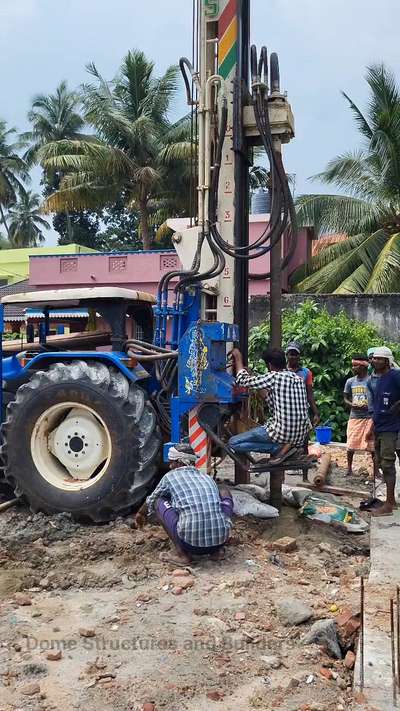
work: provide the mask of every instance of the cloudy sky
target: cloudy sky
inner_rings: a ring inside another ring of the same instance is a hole
[[[301,0],[252,0],[252,39],[258,46],[265,44],[280,55],[282,83],[293,106],[296,122],[296,139],[286,150],[286,165],[288,172],[296,174],[296,193],[319,190],[320,186],[309,182],[308,177],[324,168],[328,160],[344,150],[358,146],[358,137],[340,91],[345,89],[360,106],[364,107],[368,96],[363,78],[367,64],[384,61],[400,77],[400,54],[398,40],[400,21],[400,0]],[[106,78],[112,78],[124,53],[131,48],[139,48],[154,59],[160,72],[183,55],[189,55],[191,44],[191,0],[181,0],[40,0],[0,0],[0,116],[20,130],[27,129],[26,115],[32,98],[36,93],[52,92],[60,80],[67,79],[73,88],[85,80],[85,65],[93,60]],[[177,101],[177,116],[184,111],[183,97]]]

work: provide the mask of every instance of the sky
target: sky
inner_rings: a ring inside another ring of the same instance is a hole
[[[295,194],[327,190],[317,182],[310,182],[308,178],[324,169],[329,160],[346,150],[358,147],[359,137],[350,112],[341,94],[344,89],[362,109],[367,105],[368,93],[364,77],[366,66],[383,61],[400,78],[400,54],[398,40],[400,21],[400,4],[397,0],[299,0],[252,0],[252,42],[259,46],[265,43],[270,51],[278,51],[280,58],[282,88],[287,91],[295,115],[296,138],[285,150],[286,171],[296,175]],[[155,61],[159,74],[182,56],[191,54],[191,0],[61,0],[0,0],[0,117],[21,131],[28,129],[27,114],[34,94],[52,92],[62,79],[67,79],[71,87],[78,87],[86,78],[85,64],[94,61],[103,75],[111,80],[125,53],[132,48],[139,48]],[[182,92],[176,102],[176,118],[186,111]],[[36,190],[39,186],[39,174],[36,170],[32,182]],[[49,232],[47,243],[55,243],[55,235]]]

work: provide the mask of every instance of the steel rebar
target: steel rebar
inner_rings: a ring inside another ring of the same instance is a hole
[[[364,597],[365,593],[364,588],[364,579],[365,578],[361,577],[360,594],[360,637],[359,641],[360,651],[360,691],[362,692],[364,688]]]
[[[396,591],[396,634],[397,656],[397,684],[400,689],[400,589],[397,584]]]
[[[395,640],[394,617],[394,601],[391,597],[390,604],[390,615],[391,637],[391,647],[392,669],[392,674],[393,696],[393,703],[396,707],[397,703],[397,690],[396,667],[396,661]]]
[[[13,506],[17,504],[20,500],[19,498],[14,498],[12,499],[7,501],[3,503],[0,503],[0,512],[4,511]]]

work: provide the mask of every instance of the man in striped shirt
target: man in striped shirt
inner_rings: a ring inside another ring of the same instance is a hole
[[[238,453],[254,451],[268,453],[274,457],[273,462],[278,463],[302,446],[311,426],[308,414],[308,405],[306,388],[303,380],[294,373],[286,370],[286,361],[284,352],[279,349],[267,349],[262,356],[270,372],[260,375],[251,375],[244,367],[242,355],[238,349],[234,349],[231,354],[235,364],[236,381],[239,386],[254,390],[264,390],[266,394],[266,402],[270,415],[265,424],[231,438],[229,442],[230,447]]]
[[[175,553],[168,556],[166,562],[189,564],[193,555],[209,554],[215,558],[220,558],[223,551],[223,547],[230,535],[233,502],[229,489],[225,487],[218,487],[211,476],[195,468],[196,456],[192,449],[183,445],[170,448],[168,456],[172,471],[166,474],[138,512],[135,519],[138,527],[144,526],[146,512],[149,516],[154,512],[174,544]]]

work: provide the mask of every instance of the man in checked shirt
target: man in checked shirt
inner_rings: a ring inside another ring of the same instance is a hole
[[[293,372],[286,370],[286,359],[283,350],[269,348],[261,355],[270,372],[260,375],[251,375],[244,367],[242,354],[238,349],[234,349],[231,354],[235,365],[236,382],[239,386],[255,390],[263,390],[266,394],[266,402],[270,415],[264,425],[234,436],[229,441],[230,446],[236,453],[253,451],[267,453],[272,456],[271,462],[278,464],[296,452],[296,448],[302,448],[311,426],[308,414],[308,404],[306,387],[303,379]]]
[[[223,555],[223,547],[230,535],[233,502],[229,489],[222,486],[218,487],[211,476],[195,468],[196,456],[192,449],[182,444],[170,448],[168,455],[171,471],[163,477],[156,488],[136,514],[135,520],[138,527],[142,527],[145,523],[146,512],[149,516],[154,512],[174,544],[175,552],[165,557],[165,562],[188,565],[194,555],[202,556],[208,553],[214,559],[220,559]]]

